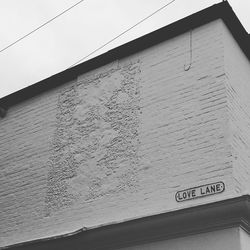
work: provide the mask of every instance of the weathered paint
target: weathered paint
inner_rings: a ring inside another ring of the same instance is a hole
[[[144,216],[223,199],[238,195],[239,190],[235,180],[244,177],[242,170],[233,169],[233,156],[231,138],[228,84],[225,69],[225,25],[219,20],[192,30],[193,59],[191,67],[187,72],[183,69],[190,59],[190,32],[186,33],[140,52],[79,76],[71,82],[11,107],[6,117],[0,120],[0,151],[1,165],[0,216],[1,222],[0,229],[1,245],[5,245],[70,232],[83,227],[90,227]],[[226,188],[225,192],[198,200],[177,203],[174,196],[176,191],[217,181],[224,181]]]
[[[139,158],[138,153],[139,142],[138,138],[139,118],[140,107],[139,106],[139,80],[137,79],[140,72],[140,62],[135,62],[122,67],[110,68],[102,74],[93,75],[80,79],[69,88],[67,88],[60,92],[58,102],[57,124],[55,132],[52,138],[51,153],[48,163],[49,168],[48,191],[46,197],[46,205],[49,211],[57,210],[63,207],[71,205],[78,200],[81,199],[87,202],[92,200],[119,192],[135,192],[138,184],[137,175]]]

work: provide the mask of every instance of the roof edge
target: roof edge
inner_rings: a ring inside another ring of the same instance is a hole
[[[5,109],[24,100],[61,85],[72,80],[76,79],[79,74],[82,74],[102,66],[118,59],[120,59],[150,47],[164,41],[174,37],[191,29],[193,29],[217,19],[222,19],[227,26],[245,54],[250,61],[250,56],[249,35],[244,28],[235,14],[227,1],[222,2],[214,5],[177,21],[157,30],[131,41],[109,51],[73,67],[65,70],[52,76],[20,90],[4,97],[0,98],[0,107]]]

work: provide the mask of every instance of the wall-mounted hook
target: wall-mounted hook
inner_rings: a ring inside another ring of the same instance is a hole
[[[190,30],[190,42],[189,40],[190,44],[190,48],[189,53],[190,54],[189,63],[188,65],[184,64],[184,70],[187,71],[191,68],[192,64],[192,52],[193,54],[192,49],[192,30]]]

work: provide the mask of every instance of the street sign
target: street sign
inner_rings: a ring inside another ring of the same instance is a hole
[[[221,193],[225,190],[225,185],[224,183],[220,181],[220,182],[213,183],[200,186],[187,189],[179,191],[175,194],[175,198],[177,202],[180,202],[195,199],[204,197]]]

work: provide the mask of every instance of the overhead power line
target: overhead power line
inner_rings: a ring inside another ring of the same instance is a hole
[[[18,39],[5,47],[0,50],[0,53],[6,50],[19,42],[29,36],[34,33],[40,29],[53,21],[67,12],[78,5],[84,1],[86,0],[82,0],[77,2],[76,3],[63,11],[54,17],[50,19],[44,23],[28,33]]]
[[[69,67],[67,68],[70,68],[76,65],[84,60],[96,52],[100,50],[106,46],[120,37],[134,28],[148,19],[165,8],[177,0],[173,0],[171,1],[155,11],[149,15],[138,22],[116,36],[104,44],[97,48],[93,51],[76,62]]]

